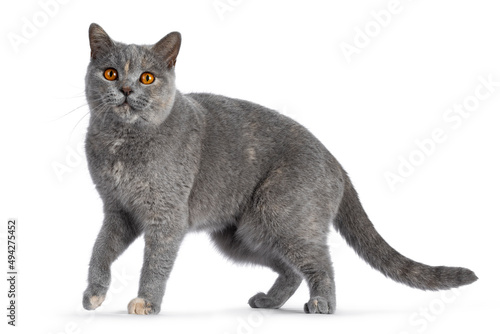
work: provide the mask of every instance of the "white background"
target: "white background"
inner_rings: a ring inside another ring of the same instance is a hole
[[[44,7],[53,0],[4,2],[0,19],[2,27],[0,153],[1,159],[0,208],[2,252],[5,252],[6,224],[8,217],[19,218],[19,291],[17,333],[127,333],[159,331],[173,333],[321,333],[470,333],[478,330],[498,331],[498,315],[499,193],[500,87],[496,87],[457,127],[443,119],[447,109],[472,99],[482,77],[500,81],[499,3],[485,0],[463,1],[400,0],[399,10],[379,32],[372,13],[387,9],[391,1],[267,1],[263,0],[135,1],[68,1]],[[458,295],[414,290],[388,280],[361,261],[335,233],[331,234],[332,254],[336,272],[338,310],[335,316],[305,315],[301,310],[309,295],[304,284],[281,310],[255,311],[246,305],[248,298],[258,291],[267,291],[276,277],[270,270],[233,265],[218,254],[203,233],[187,236],[169,281],[161,315],[152,317],[127,316],[126,303],[136,295],[142,259],[142,240],[138,240],[113,266],[113,284],[106,303],[95,312],[84,311],[80,304],[91,250],[102,220],[101,203],[88,174],[82,147],[88,119],[84,96],[84,77],[90,54],[87,33],[90,22],[97,22],[117,41],[150,45],[172,30],[181,31],[183,42],[177,64],[177,85],[182,92],[205,91],[246,99],[277,109],[304,124],[329,148],[350,174],[365,207],[379,232],[399,251],[415,260],[434,265],[465,266],[475,271],[480,281],[459,291]],[[428,139],[437,127],[447,135],[403,182],[390,189],[384,174],[397,171],[400,158],[418,157],[416,140]],[[370,41],[348,60],[341,51],[342,42],[354,45],[358,30],[372,28]],[[6,280],[1,281],[2,313],[6,313]],[[25,37],[24,43],[15,47],[8,38]],[[220,14],[213,3],[225,4],[230,9]],[[29,31],[26,21],[39,26],[36,31]],[[63,175],[55,173],[54,167],[65,166]],[[0,315],[2,328],[7,328],[5,315]]]

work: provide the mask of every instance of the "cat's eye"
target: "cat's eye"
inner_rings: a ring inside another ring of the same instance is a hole
[[[149,72],[145,72],[141,75],[140,80],[143,84],[148,85],[154,82],[155,78],[153,74]]]
[[[104,71],[104,76],[107,80],[112,81],[116,80],[118,76],[118,74],[116,70],[112,68],[109,68]]]

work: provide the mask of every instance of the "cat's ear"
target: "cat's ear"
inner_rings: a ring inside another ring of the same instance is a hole
[[[97,23],[92,23],[89,28],[89,39],[91,51],[91,58],[96,58],[110,50],[115,44],[105,31]]]
[[[171,32],[163,38],[152,47],[153,52],[154,52],[164,59],[164,61],[168,64],[168,68],[174,67],[176,63],[176,59],[180,49],[181,41],[181,34],[178,32]]]

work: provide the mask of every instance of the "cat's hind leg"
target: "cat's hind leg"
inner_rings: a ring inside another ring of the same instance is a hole
[[[236,236],[237,226],[231,225],[222,230],[211,233],[211,238],[223,254],[238,262],[251,263],[257,264],[269,267],[279,275],[274,284],[267,293],[260,292],[250,298],[248,303],[253,308],[279,308],[293,295],[301,283],[302,279],[301,275],[290,266],[279,260],[268,255],[251,250],[242,243]]]
[[[302,281],[302,277],[295,272],[289,267],[285,271],[281,272],[273,285],[267,293],[260,292],[249,299],[249,305],[253,308],[280,308],[296,291]]]
[[[313,313],[330,314],[334,313],[336,306],[334,274],[327,243],[325,236],[320,236],[314,237],[312,232],[306,237],[304,234],[298,233],[291,227],[287,232],[277,237],[274,241],[270,243],[273,252],[280,255],[284,261],[300,272],[308,284],[310,295],[310,299],[305,305],[303,310],[307,313]],[[306,218],[303,218],[306,222]]]
[[[310,299],[305,305],[304,309],[306,313],[332,314],[336,308],[334,275],[328,247],[327,238],[339,199],[336,195],[340,184],[340,180],[329,181],[328,176],[313,178],[307,176],[319,174],[312,167],[303,165],[302,168],[292,168],[285,166],[270,173],[254,193],[252,207],[239,226],[238,235],[245,245],[252,245],[274,255],[277,259],[293,268],[296,272],[301,274],[308,284],[310,292]]]
[[[283,261],[289,264],[302,274],[308,284],[310,292],[310,299],[304,306],[305,313],[313,313],[330,314],[334,313],[336,307],[335,290],[334,275],[327,245],[313,244],[298,239],[294,242],[279,247],[279,251],[285,250],[283,253]],[[275,289],[280,290],[280,276],[271,290]]]

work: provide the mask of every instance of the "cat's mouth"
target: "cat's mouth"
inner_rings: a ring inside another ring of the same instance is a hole
[[[134,112],[135,111],[133,107],[125,100],[124,102],[114,107],[114,110],[116,114],[126,121],[129,121],[136,118],[136,116]]]
[[[121,104],[115,106],[114,110],[115,112],[124,122],[129,123],[134,123],[139,120],[147,121],[147,118],[146,118],[140,114],[139,110],[135,108],[126,100]]]
[[[127,100],[126,100],[121,104],[116,107],[123,107],[128,109],[128,108],[132,110],[134,110],[134,108],[129,104]]]
[[[116,111],[120,114],[127,116],[131,116],[139,112],[141,110],[139,109],[138,109],[134,106],[129,101],[125,100],[122,104],[116,106]]]

